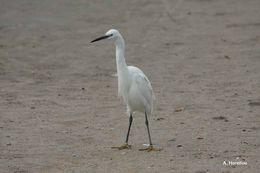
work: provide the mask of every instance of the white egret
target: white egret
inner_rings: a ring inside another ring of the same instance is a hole
[[[101,40],[106,39],[113,39],[116,47],[116,62],[117,66],[118,88],[118,95],[122,97],[127,106],[127,113],[129,116],[129,124],[125,142],[125,144],[119,147],[111,147],[116,148],[120,150],[123,149],[129,149],[132,147],[128,144],[128,140],[133,118],[132,114],[136,111],[143,112],[145,115],[145,123],[147,128],[149,140],[149,147],[144,149],[139,150],[155,151],[160,150],[153,148],[152,142],[149,128],[148,115],[152,113],[153,107],[153,103],[154,95],[152,87],[150,82],[144,73],[139,68],[132,66],[127,66],[125,59],[125,44],[124,40],[122,36],[118,31],[114,29],[110,29],[105,35],[94,39],[91,43]]]

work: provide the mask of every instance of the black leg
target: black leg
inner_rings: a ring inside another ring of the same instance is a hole
[[[128,144],[128,140],[129,136],[132,123],[133,119],[132,114],[130,114],[129,121],[129,125],[127,134],[126,139],[126,144]]]
[[[151,136],[150,135],[149,124],[147,114],[145,111],[145,125],[146,123],[148,133],[150,146],[152,146]]]

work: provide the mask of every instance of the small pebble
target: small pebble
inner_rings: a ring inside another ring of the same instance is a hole
[[[223,57],[226,59],[230,59],[230,57],[226,55]]]
[[[213,117],[214,120],[227,120],[227,118],[223,116],[216,116],[218,117]]]
[[[165,119],[163,118],[157,118],[156,120],[158,121],[163,120]]]
[[[180,112],[184,110],[184,108],[182,107],[178,108],[177,108],[173,111],[177,112]]]
[[[208,173],[205,171],[197,171],[194,173]]]
[[[249,100],[249,101],[248,105],[251,106],[260,106],[260,101],[255,101]]]
[[[176,141],[176,138],[171,138],[173,139],[167,140],[170,141]]]

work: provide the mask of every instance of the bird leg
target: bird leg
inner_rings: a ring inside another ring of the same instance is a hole
[[[126,138],[125,144],[121,146],[117,147],[112,147],[110,148],[122,150],[123,149],[131,149],[131,145],[128,144],[128,141],[131,127],[133,119],[132,114],[130,114],[129,119],[129,125]]]
[[[149,124],[147,114],[145,110],[145,123],[147,128],[149,140],[150,146],[152,146],[151,136],[150,135]]]
[[[147,128],[149,140],[150,145],[148,145],[150,146],[144,149],[139,149],[139,151],[148,151],[146,152],[155,151],[161,151],[161,149],[156,149],[154,148],[152,143],[151,138],[149,127],[148,116],[147,118],[147,114],[145,111],[145,123]]]
[[[128,140],[129,136],[132,123],[133,119],[132,114],[130,114],[129,119],[129,125],[126,138],[126,143],[128,143]]]

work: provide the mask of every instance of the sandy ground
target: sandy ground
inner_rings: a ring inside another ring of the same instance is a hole
[[[260,0],[195,0],[151,1],[139,0],[122,2],[114,0],[103,1],[73,0],[1,0],[0,11],[0,173],[32,173],[37,172],[42,173],[96,173],[105,172],[110,173],[165,172],[190,173],[257,173],[260,169],[260,11]],[[131,149],[120,151],[111,149],[111,146],[118,146],[124,142],[128,124],[123,101],[117,98],[117,80],[113,75],[116,71],[114,46],[112,42],[106,41],[91,45],[88,41],[103,34],[110,28],[116,28],[121,31],[126,41],[126,63],[142,68],[151,81],[157,98],[153,115],[149,116],[153,143],[163,151],[149,153],[137,150],[149,141],[142,113],[135,113],[130,139]],[[240,161],[247,162],[246,166],[223,165],[224,161]]]

